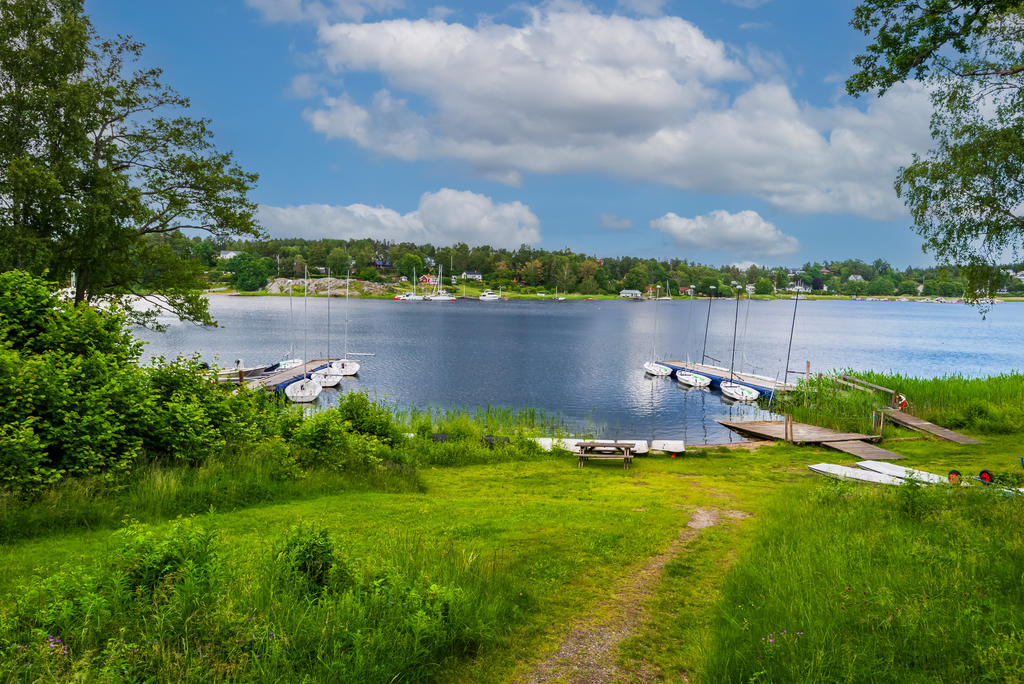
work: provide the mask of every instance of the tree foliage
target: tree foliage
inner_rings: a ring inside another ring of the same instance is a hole
[[[184,116],[190,101],[161,82],[160,68],[137,68],[144,46],[127,36],[105,41],[96,34],[79,0],[20,0],[0,4],[0,105],[5,128],[0,145],[0,270],[19,268],[64,279],[74,272],[77,277],[76,301],[100,298],[117,301],[136,294],[186,320],[211,323],[205,300],[198,293],[203,274],[197,264],[185,263],[165,238],[186,229],[204,231],[220,239],[260,234],[254,220],[255,205],[246,197],[257,177],[235,165],[231,155],[215,149],[207,120]],[[154,322],[156,313],[142,314],[126,309],[143,322]]]
[[[899,172],[895,187],[910,209],[916,230],[924,239],[924,247],[943,263],[961,265],[968,286],[966,296],[973,299],[994,294],[1002,279],[996,263],[1018,258],[1024,246],[1024,184],[1021,180],[1024,172],[1024,9],[1018,0],[967,0],[955,3],[944,0],[866,0],[856,8],[852,26],[874,39],[854,61],[859,69],[847,82],[847,91],[855,95],[873,91],[883,93],[898,82],[913,79],[926,82],[934,108],[930,127],[934,146],[927,156],[914,156],[910,164]]]

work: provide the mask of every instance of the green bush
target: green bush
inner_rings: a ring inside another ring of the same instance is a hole
[[[355,581],[352,573],[349,569],[344,558],[336,554],[330,535],[326,530],[317,526],[300,524],[292,527],[284,538],[277,542],[274,552],[274,559],[280,576],[288,580],[299,583],[303,593],[320,594],[331,584],[333,591],[344,590],[353,585]]]

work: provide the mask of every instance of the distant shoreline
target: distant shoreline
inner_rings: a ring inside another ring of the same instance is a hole
[[[802,294],[798,297],[802,301],[815,301],[898,302],[903,301],[923,303],[965,303],[961,298],[951,298],[916,296],[895,296],[853,297],[849,295],[807,295]],[[637,302],[694,300],[707,301],[708,297],[703,295],[674,297],[670,300],[630,299],[614,295],[591,295],[567,294],[564,301],[621,301],[633,303]],[[262,291],[251,292],[230,290],[207,290],[202,294],[211,296],[264,297],[288,297],[288,293],[274,293]],[[535,294],[525,294],[515,293],[501,296],[508,301],[555,301],[552,295],[541,297]],[[752,295],[741,299],[792,301],[796,295],[784,294],[782,295]],[[395,294],[372,294],[352,293],[353,297],[360,299],[393,300]],[[1024,297],[1014,296],[993,298],[995,303],[1012,302],[1024,302]],[[478,295],[456,296],[457,300],[478,300]],[[325,293],[309,293],[308,296],[316,298],[327,298]],[[300,298],[304,296],[301,291],[295,291],[290,296]],[[331,298],[345,297],[343,292],[332,293]],[[715,300],[732,300],[732,297],[716,297]]]

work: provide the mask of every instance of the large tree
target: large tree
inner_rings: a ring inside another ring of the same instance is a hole
[[[854,61],[859,70],[847,82],[847,91],[854,95],[870,92],[880,93],[909,78],[926,82],[933,104],[931,127],[934,148],[925,156],[914,156],[910,164],[900,170],[896,182],[897,192],[906,202],[925,247],[943,263],[961,266],[968,285],[967,296],[972,299],[993,294],[1000,281],[997,263],[1016,259],[1024,247],[1024,95],[1024,4],[1016,0],[866,0],[857,7],[851,25],[874,40]]]
[[[79,0],[10,0],[0,3],[0,141],[0,270],[19,268],[64,279],[74,272],[77,277],[76,301],[102,298],[115,301],[141,295],[154,306],[149,313],[134,313],[137,321],[154,323],[157,309],[167,310],[186,320],[211,324],[206,302],[200,295],[202,269],[199,261],[184,259],[167,238],[181,230],[204,231],[220,240],[261,234],[254,220],[255,205],[246,196],[258,177],[237,167],[230,154],[215,149],[208,121],[185,116],[190,101],[162,83],[160,69],[138,67],[143,45],[126,36],[106,41],[96,34]]]

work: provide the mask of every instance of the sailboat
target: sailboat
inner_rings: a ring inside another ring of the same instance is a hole
[[[655,300],[655,310],[654,314],[655,318],[654,333],[651,338],[652,342],[652,353],[651,360],[643,364],[644,371],[650,375],[663,377],[672,375],[673,369],[657,362],[656,345],[656,340],[658,327],[657,306],[657,300]]]
[[[689,388],[707,388],[711,383],[711,378],[705,375],[679,369],[676,372],[676,379],[679,384]],[[690,331],[693,315],[693,294],[696,288],[692,284],[689,289],[690,293],[690,300],[688,309],[687,326],[687,330]],[[687,361],[689,361],[689,352],[687,352]]]
[[[456,298],[448,293],[441,285],[443,277],[443,266],[439,266],[438,279],[434,294],[426,295],[424,296],[424,300],[433,301],[455,301]]]
[[[349,354],[348,347],[349,309],[350,279],[350,274],[347,274],[346,283],[346,306],[344,357],[331,362],[328,371],[340,377],[356,375],[360,368],[360,364],[356,361],[348,358]]]
[[[671,291],[669,287],[669,282],[670,281],[666,280],[666,295],[658,298],[661,300],[672,300]]]
[[[756,401],[760,396],[760,392],[750,387],[734,382],[734,373],[736,342],[736,338],[738,323],[739,297],[739,291],[737,288],[736,301],[736,312],[734,322],[734,332],[732,350],[732,357],[729,370],[729,380],[720,382],[720,389],[724,397],[741,402],[747,402]]]
[[[322,391],[322,386],[308,375],[308,370],[304,367],[303,378],[284,387],[287,398],[298,403],[308,403],[316,400]],[[308,358],[308,271],[307,269],[304,287],[304,356]]]
[[[337,386],[343,374],[331,371],[333,363],[326,368],[326,369],[312,373],[311,378],[324,388]],[[330,345],[331,319],[330,315],[332,291],[331,289],[332,281],[330,269],[328,269],[328,276],[327,281],[328,285],[327,296],[327,347],[326,356],[330,360]]]
[[[292,337],[288,354],[290,358],[281,361],[275,365],[267,368],[274,370],[285,370],[299,366],[303,363],[303,359],[294,358],[294,337]],[[293,280],[288,280],[289,306],[289,330],[293,332],[295,328],[294,323],[293,305],[292,290]]]

